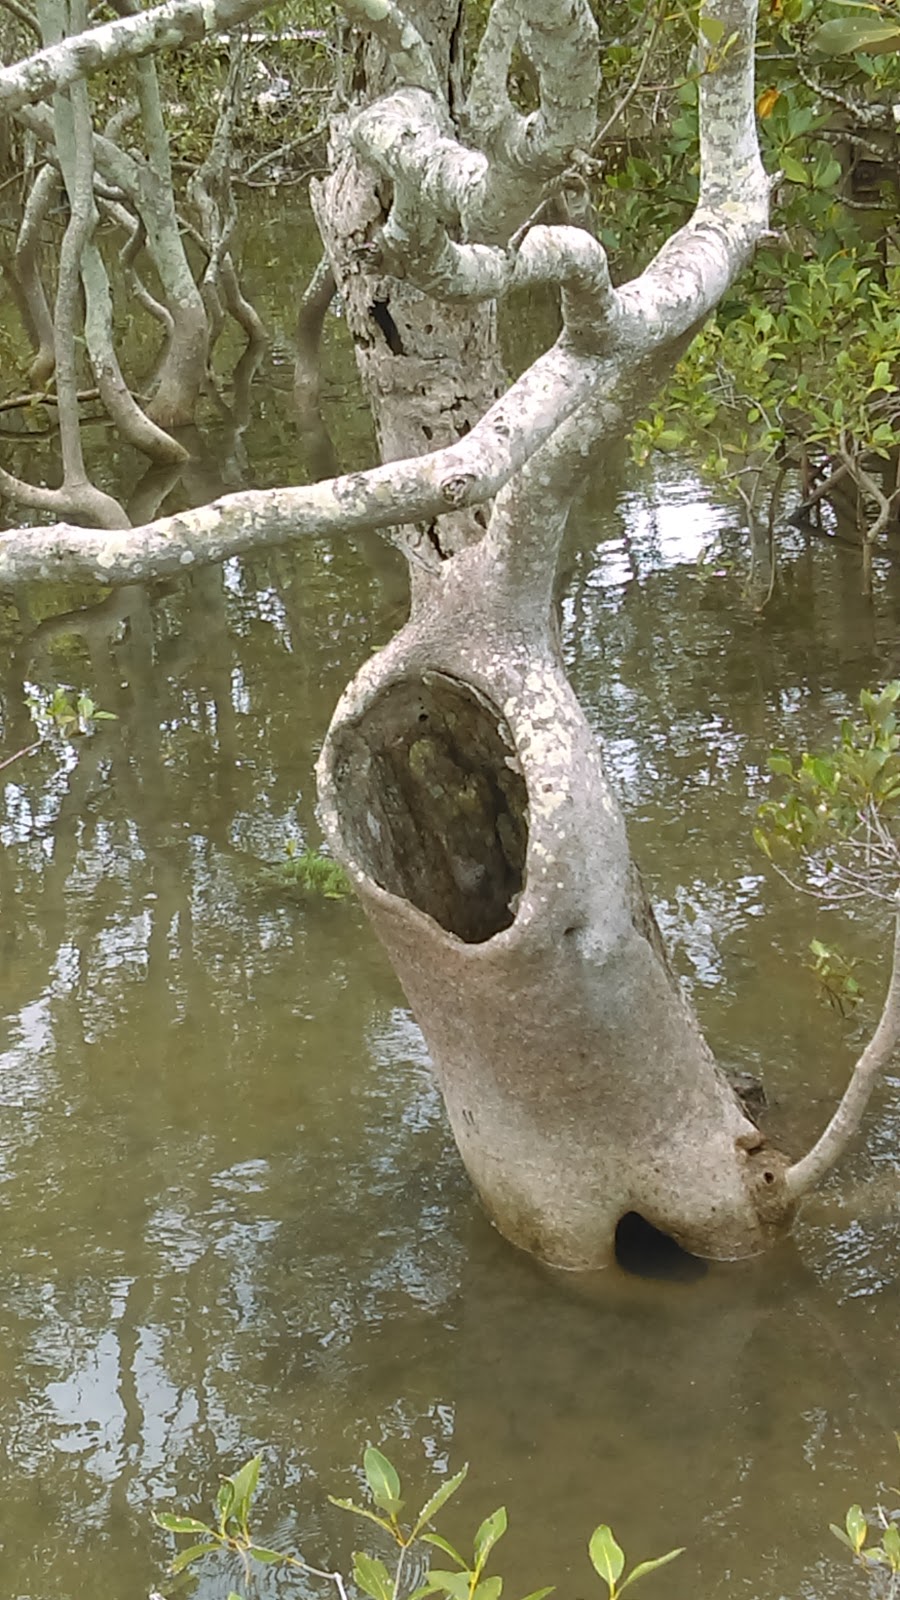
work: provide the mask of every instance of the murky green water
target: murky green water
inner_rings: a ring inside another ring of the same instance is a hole
[[[392,975],[353,904],[306,904],[269,872],[290,837],[317,843],[312,768],[330,711],[349,673],[403,618],[404,574],[377,541],[328,543],[122,595],[69,617],[80,596],[37,593],[1,612],[3,752],[28,741],[23,684],[77,683],[118,716],[67,756],[48,749],[0,775],[0,1417],[2,1594],[32,1600],[133,1600],[161,1582],[170,1543],[149,1524],[152,1505],[205,1505],[221,1473],[265,1447],[260,1537],[300,1544],[312,1560],[346,1565],[359,1536],[325,1496],[350,1492],[364,1443],[380,1442],[422,1494],[438,1472],[471,1460],[470,1480],[445,1528],[463,1536],[502,1499],[511,1511],[503,1565],[514,1595],[555,1580],[569,1597],[599,1593],[583,1552],[589,1529],[609,1519],[635,1557],[688,1546],[651,1592],[671,1598],[848,1594],[858,1584],[826,1526],[896,1477],[900,1236],[891,1199],[900,1121],[900,1076],[884,1086],[836,1195],[814,1202],[792,1241],[770,1258],[680,1283],[639,1281],[616,1271],[588,1283],[555,1278],[502,1244],[478,1213],[444,1125],[420,1040]],[[673,469],[643,483],[618,472],[595,489],[570,536],[565,631],[571,671],[619,776],[642,866],[719,1057],[764,1073],[785,1137],[800,1144],[826,1120],[871,1014],[842,1024],[820,1002],[799,961],[810,937],[841,931],[764,872],[749,835],[767,748],[825,737],[863,685],[900,673],[900,584],[882,571],[873,610],[859,600],[853,559],[796,538],[784,554],[777,597],[761,618],[748,613],[727,560],[734,523],[687,474]],[[249,482],[277,479],[290,452],[288,369],[268,366],[270,449],[262,420],[233,457]],[[842,935],[853,952],[878,952],[878,930],[858,924]],[[718,531],[725,557],[698,569],[697,553]],[[353,410],[343,451],[361,451],[365,422]],[[197,1594],[223,1597],[228,1583],[209,1575]],[[861,1204],[842,1209],[837,1196],[853,1183]]]

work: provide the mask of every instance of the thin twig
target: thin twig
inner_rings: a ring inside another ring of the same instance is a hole
[[[11,397],[0,402],[0,413],[30,407],[34,405],[58,405],[57,396],[53,393],[35,392]],[[80,402],[92,401],[99,399],[99,390],[95,388],[76,391],[76,399]]]
[[[0,761],[0,771],[4,770],[21,758],[36,752],[44,742],[42,738],[29,745],[20,749],[12,755]]]
[[[602,128],[593,141],[591,154],[598,154],[610,130],[621,117],[638,91],[661,25],[664,6],[658,5],[653,17],[652,23],[636,73],[631,84],[613,110]]]

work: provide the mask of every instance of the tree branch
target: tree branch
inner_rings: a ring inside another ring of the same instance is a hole
[[[555,175],[565,165],[574,149],[590,147],[595,130],[597,97],[600,85],[598,28],[586,0],[563,4],[550,0],[540,7],[523,4],[521,0],[494,0],[474,67],[466,109],[467,129],[494,162],[533,181]],[[517,39],[534,68],[539,82],[539,110],[522,116],[509,101],[507,81],[513,52]]]
[[[39,43],[41,42],[41,30],[36,18],[25,5],[19,3],[19,0],[0,0],[3,9],[15,17],[32,33]]]
[[[18,528],[0,534],[0,588],[43,578],[90,578],[112,586],[211,564],[238,554],[281,545],[312,535],[388,529],[402,522],[421,522],[489,500],[587,397],[597,372],[594,358],[580,355],[561,340],[532,366],[458,443],[439,451],[302,487],[239,492],[202,507],[129,530],[107,531],[66,526]]]
[[[443,102],[445,97],[432,54],[421,35],[405,12],[392,0],[340,0],[341,7],[353,24],[370,32],[382,43],[393,65],[401,84],[419,88]]]
[[[846,1090],[831,1120],[819,1139],[808,1153],[788,1169],[785,1180],[789,1194],[797,1201],[823,1178],[841,1156],[860,1125],[875,1083],[889,1062],[900,1041],[900,894],[895,892],[894,903],[898,908],[895,923],[892,970],[887,993],[875,1033],[856,1063]]]
[[[13,65],[0,69],[0,111],[10,113],[45,99],[74,82],[125,59],[139,58],[148,54],[171,50],[216,32],[232,29],[265,9],[268,0],[169,0],[163,5],[97,27],[50,46]]]

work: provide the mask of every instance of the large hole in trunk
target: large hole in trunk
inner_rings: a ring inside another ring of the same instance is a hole
[[[691,1282],[705,1275],[708,1269],[705,1261],[688,1253],[673,1239],[650,1223],[637,1212],[629,1212],[622,1217],[617,1226],[615,1241],[615,1252],[618,1265],[629,1274],[646,1278]]]
[[[391,685],[371,705],[359,723],[344,726],[338,734],[334,772],[342,832],[357,862],[382,888],[409,901],[466,943],[482,943],[512,923],[524,879],[527,844],[527,790],[515,759],[512,735],[499,709],[473,689],[437,671]]]

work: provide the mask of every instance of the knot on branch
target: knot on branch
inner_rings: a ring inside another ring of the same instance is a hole
[[[440,485],[440,491],[449,509],[457,509],[463,504],[474,479],[473,475],[464,475],[460,474],[444,480]]]

